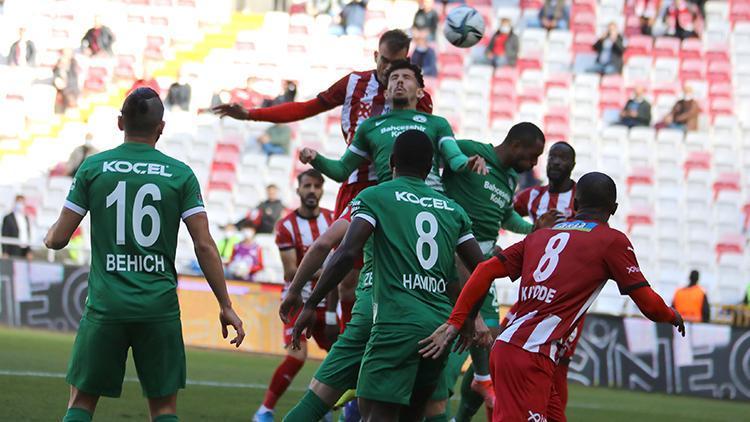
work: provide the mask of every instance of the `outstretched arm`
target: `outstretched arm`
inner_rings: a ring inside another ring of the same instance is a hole
[[[325,103],[318,98],[313,99],[305,102],[294,102],[286,103],[264,108],[250,109],[246,109],[240,105],[235,103],[231,104],[220,104],[210,110],[222,117],[229,117],[241,120],[248,120],[269,122],[276,123],[290,123],[308,118],[329,110],[336,107]]]
[[[85,214],[81,214],[73,211],[67,208],[63,208],[58,219],[50,228],[44,240],[45,245],[50,249],[59,250],[63,248],[69,243],[70,239],[82,220]]]
[[[661,297],[649,286],[643,286],[635,289],[628,293],[631,298],[636,304],[643,314],[649,319],[655,322],[666,322],[674,325],[683,336],[685,335],[685,329],[683,320],[680,314],[673,308],[668,307]]]
[[[299,160],[304,164],[310,164],[325,175],[340,183],[347,179],[355,169],[365,162],[365,158],[347,149],[343,156],[337,160],[327,158],[313,150],[308,148],[303,148],[299,154]]]

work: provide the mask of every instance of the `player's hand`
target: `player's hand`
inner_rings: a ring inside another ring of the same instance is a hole
[[[292,350],[300,350],[300,339],[304,331],[304,333],[308,339],[312,336],[312,330],[316,317],[316,313],[315,309],[304,307],[298,316],[293,328],[292,335],[292,342],[291,344]]]
[[[674,325],[682,336],[683,337],[685,337],[686,333],[685,324],[684,326],[684,321],[680,313],[673,307],[672,306],[673,313],[674,311],[675,317],[673,321],[672,320],[672,325]]]
[[[236,332],[235,338],[230,341],[230,344],[234,344],[237,349],[241,344],[245,336],[245,334],[242,321],[231,307],[225,307],[220,310],[219,318],[222,328],[222,335],[225,340],[228,336],[228,326],[232,326]]]
[[[556,209],[552,209],[543,214],[539,216],[534,224],[534,230],[544,228],[548,228],[553,226],[562,218],[562,214]]]
[[[239,104],[235,103],[229,104],[221,104],[211,108],[212,112],[220,116],[221,118],[226,117],[230,117],[239,120],[249,120],[249,112],[243,107]]]
[[[448,323],[444,323],[434,331],[432,335],[418,342],[422,347],[419,351],[420,355],[425,358],[431,358],[436,359],[443,355],[443,354],[450,346],[459,333],[457,329]]]
[[[489,172],[487,168],[485,159],[478,155],[470,156],[467,165],[467,167],[473,172],[481,175],[485,175]]]
[[[454,344],[453,351],[458,353],[462,353],[470,348],[474,344],[475,332],[475,319],[467,319],[462,326],[458,332],[459,338]]]
[[[314,160],[317,156],[317,151],[314,150],[310,148],[302,148],[299,152],[299,161],[304,164],[308,164]]]
[[[474,344],[480,347],[487,347],[491,346],[493,338],[490,330],[481,316],[482,315],[478,315],[475,319],[475,325],[474,334],[473,338]]]
[[[279,315],[282,322],[288,324],[292,317],[303,307],[304,303],[301,295],[290,290],[287,293],[279,308]]]

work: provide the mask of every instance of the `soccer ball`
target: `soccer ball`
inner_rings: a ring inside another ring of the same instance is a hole
[[[485,27],[485,23],[481,14],[473,8],[468,6],[460,6],[450,11],[447,15],[443,31],[446,38],[450,43],[457,47],[464,48],[472,47],[480,41],[484,33]]]

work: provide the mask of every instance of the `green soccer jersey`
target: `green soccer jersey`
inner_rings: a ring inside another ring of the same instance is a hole
[[[472,221],[472,229],[478,241],[483,242],[496,241],[501,226],[514,232],[527,233],[531,231],[532,225],[524,220],[513,210],[513,198],[519,176],[514,169],[503,166],[499,161],[492,145],[468,140],[458,140],[458,146],[465,155],[479,155],[485,159],[488,171],[488,175],[481,175],[473,172],[457,173],[446,168],[443,174],[443,182],[446,194],[464,208],[468,213]]]
[[[357,294],[362,293],[370,294],[372,286],[372,253],[373,243],[372,239],[368,239],[368,240],[363,248],[363,265],[361,269],[357,287]]]
[[[179,306],[176,291],[177,277],[174,263],[180,220],[205,210],[198,181],[187,165],[166,155],[146,144],[127,142],[115,148],[89,157],[76,172],[65,207],[81,215],[91,212],[91,236],[92,254],[85,316],[100,321],[153,321],[179,318]]]
[[[374,226],[373,242],[373,298],[374,330],[395,331],[429,334],[449,316],[453,305],[446,294],[447,283],[456,282],[454,255],[457,245],[473,238],[470,221],[464,210],[456,203],[428,186],[421,179],[410,177],[401,177],[363,190],[352,203],[352,217],[364,219]]]

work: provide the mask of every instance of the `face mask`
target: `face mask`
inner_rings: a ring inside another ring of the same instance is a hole
[[[500,28],[500,32],[503,33],[507,34],[508,33],[512,30],[511,29],[510,25],[502,25]]]
[[[691,94],[685,94],[683,97],[684,100],[687,101],[691,101],[693,99],[693,95]]]
[[[14,206],[14,212],[19,213],[23,213],[24,211],[24,203],[22,202],[16,202]]]
[[[244,230],[243,233],[243,235],[245,239],[249,239],[253,237],[255,234],[255,232],[251,230]]]

